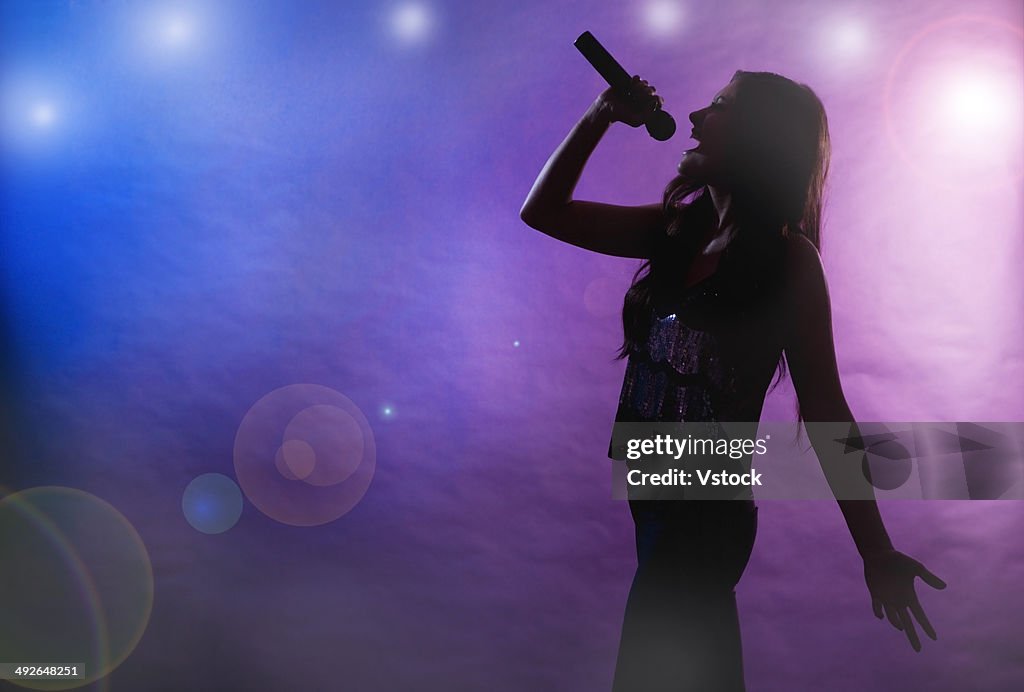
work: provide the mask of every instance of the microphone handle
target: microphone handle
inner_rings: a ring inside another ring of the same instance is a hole
[[[631,96],[632,79],[626,71],[589,31],[585,31],[574,42],[575,46],[606,81],[610,85],[624,96]]]

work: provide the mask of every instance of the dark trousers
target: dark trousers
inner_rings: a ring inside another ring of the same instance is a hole
[[[638,565],[627,602],[612,692],[659,692],[663,691],[742,692],[744,688],[741,641],[734,589],[748,562],[756,533],[757,510],[752,501],[633,501],[629,503],[635,524]]]

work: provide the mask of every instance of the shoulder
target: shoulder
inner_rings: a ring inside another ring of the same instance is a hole
[[[786,237],[785,265],[786,283],[790,290],[802,294],[813,292],[827,291],[824,268],[818,249],[807,237],[800,233],[791,233]]]
[[[787,272],[796,276],[804,276],[810,274],[823,273],[822,263],[818,249],[803,233],[789,233],[786,238],[786,256]]]
[[[786,258],[785,303],[786,311],[796,325],[805,325],[826,319],[830,309],[829,293],[824,269],[818,249],[805,235],[797,233],[793,233],[787,236]]]

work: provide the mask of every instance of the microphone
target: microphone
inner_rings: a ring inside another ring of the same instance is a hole
[[[598,41],[589,31],[586,31],[575,40],[574,45],[614,90],[620,95],[626,98],[630,98],[632,81],[631,77],[624,69]],[[672,137],[676,129],[676,124],[672,116],[663,110],[659,109],[652,112],[645,122],[646,128],[651,137],[659,141],[665,141]]]

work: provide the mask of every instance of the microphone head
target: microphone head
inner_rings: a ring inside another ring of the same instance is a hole
[[[652,113],[645,123],[647,130],[651,137],[659,141],[665,141],[671,138],[676,130],[676,124],[671,115],[666,112],[659,109]]]

